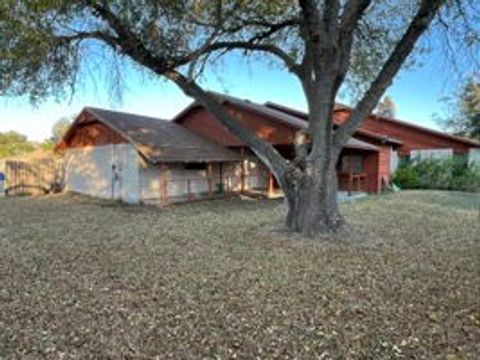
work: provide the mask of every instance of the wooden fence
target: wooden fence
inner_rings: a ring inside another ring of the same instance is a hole
[[[36,195],[59,191],[63,188],[64,180],[64,170],[62,162],[52,159],[43,159],[32,161],[10,160],[5,161],[5,172],[6,184],[5,191],[7,195]]]

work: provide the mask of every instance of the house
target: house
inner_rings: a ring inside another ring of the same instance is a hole
[[[86,107],[80,114],[55,149],[65,151],[66,165],[66,189],[98,197],[118,199],[133,203],[144,202],[153,202],[162,204],[215,196],[226,193],[259,192],[273,196],[279,189],[273,175],[251,151],[198,102],[193,102],[171,121]],[[340,190],[376,193],[389,186],[391,175],[397,166],[399,158],[419,154],[467,154],[480,149],[480,143],[396,120],[371,115],[365,119],[353,137],[349,139],[341,154],[337,167]],[[271,144],[288,160],[294,157],[294,139],[298,131],[308,129],[308,116],[303,112],[270,102],[260,104],[221,94],[214,94],[230,114],[258,136]],[[335,126],[341,125],[352,109],[342,105],[337,105],[334,114]]]
[[[167,203],[214,195],[222,187],[234,186],[221,174],[234,171],[234,165],[240,161],[240,155],[173,122],[138,115],[86,107],[77,117],[65,135],[56,146],[56,151],[64,152],[65,162],[65,190],[101,198],[116,199],[131,203],[152,202]]]
[[[411,156],[449,155],[448,154],[472,156],[480,150],[480,142],[455,136],[398,120],[371,115],[365,119],[354,135],[347,143],[340,157],[337,167],[340,191],[362,191],[370,193],[376,193],[389,186],[392,174],[398,165],[399,158]],[[293,139],[297,130],[308,128],[308,115],[303,112],[270,102],[259,104],[225,95],[216,94],[217,98],[238,121],[262,138],[270,143],[287,159],[293,158]],[[175,122],[222,145],[241,151],[247,151],[244,145],[237,139],[196,101],[174,118]],[[334,111],[334,122],[336,126],[344,122],[352,109],[344,105],[337,104]]]
[[[396,149],[401,143],[397,140],[384,136],[378,136],[372,134],[367,138],[361,139],[356,135],[348,141],[342,153],[338,166],[338,170],[340,190],[349,190],[364,191],[372,193],[380,191],[382,187],[382,176],[384,176],[384,185],[388,185],[389,163],[385,159],[392,148]],[[263,105],[225,95],[216,94],[217,99],[222,103],[229,113],[258,136],[271,144],[287,159],[292,159],[294,155],[293,141],[296,133],[300,130],[308,128],[308,123],[304,118],[292,113],[277,108],[268,103]],[[220,144],[243,154],[249,153],[248,148],[224,127],[215,117],[202,107],[198,102],[194,102],[175,117],[173,121],[200,135],[207,137]],[[270,173],[269,178],[269,194],[278,186]]]
[[[411,158],[442,158],[450,156],[460,156],[471,162],[480,163],[480,142],[472,139],[464,138],[403,121],[371,114],[362,121],[354,136],[358,139],[376,144],[380,147],[378,162],[372,165],[376,168],[378,178],[376,191],[380,191],[385,184],[390,182],[391,176],[398,166],[400,160]],[[337,127],[345,121],[353,109],[343,104],[336,104],[334,111],[334,122]],[[281,111],[304,120],[308,122],[308,115],[303,112],[268,101],[265,106]],[[370,166],[366,163],[370,160],[365,159],[364,164],[366,169]],[[373,187],[371,186],[365,191],[372,192]]]
[[[450,155],[468,155],[472,153],[477,153],[480,149],[480,142],[475,140],[456,136],[399,120],[372,114],[364,119],[355,135],[355,137],[368,139],[371,135],[378,137],[385,137],[391,140],[397,140],[399,145],[394,155],[400,157],[420,156],[430,154],[437,155],[441,154]],[[345,122],[352,109],[352,108],[342,104],[337,104],[334,110],[334,120],[337,126]],[[271,102],[267,102],[266,106],[283,111],[308,121],[308,117],[306,113]]]

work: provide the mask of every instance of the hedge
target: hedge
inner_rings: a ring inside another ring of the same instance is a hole
[[[472,191],[476,192],[480,191],[480,168],[468,163],[464,158],[457,157],[442,159],[423,159],[425,160],[415,159],[402,162],[394,174],[392,179],[394,184],[401,188],[408,189],[440,189],[449,190]]]

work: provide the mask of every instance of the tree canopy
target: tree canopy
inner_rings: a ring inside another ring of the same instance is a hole
[[[393,100],[390,96],[385,96],[382,101],[378,104],[375,110],[375,113],[380,116],[391,118],[395,118],[397,110],[397,106]]]
[[[72,119],[68,117],[63,117],[56,121],[52,127],[52,135],[50,140],[55,143],[59,141],[70,127],[72,123]]]
[[[472,77],[463,84],[458,92],[452,96],[446,99],[448,108],[447,113],[444,117],[439,119],[439,122],[446,130],[458,135],[474,138],[480,140],[480,81],[474,77]]]
[[[36,148],[35,144],[31,143],[26,136],[20,133],[13,131],[6,132],[0,132],[0,158],[4,158],[21,155],[34,151]]]

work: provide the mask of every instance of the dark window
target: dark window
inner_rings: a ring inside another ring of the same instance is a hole
[[[188,163],[183,167],[187,170],[206,170],[207,166],[207,164],[205,163]]]
[[[398,159],[398,166],[405,166],[409,164],[411,159],[409,154],[399,154]]]
[[[342,162],[341,171],[344,172],[348,173],[351,171],[354,173],[362,173],[364,172],[363,161],[363,156],[361,155],[346,155],[342,157]]]

